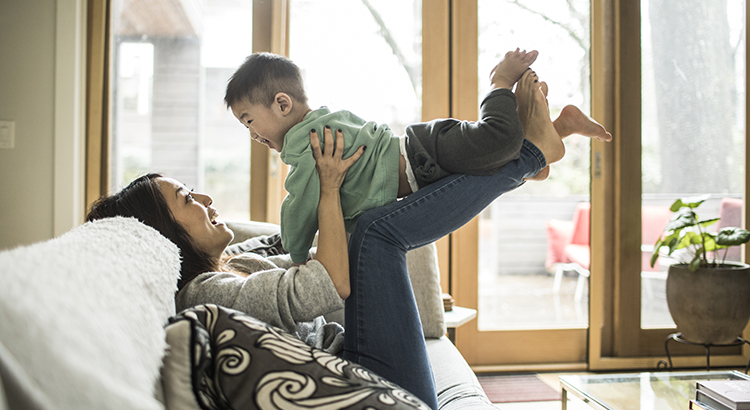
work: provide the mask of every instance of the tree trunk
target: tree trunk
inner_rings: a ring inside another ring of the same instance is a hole
[[[651,0],[649,7],[656,93],[662,181],[660,191],[664,193],[714,193],[727,191],[730,183],[726,177],[716,177],[717,173],[725,172],[729,169],[733,147],[732,139],[734,124],[735,76],[733,52],[730,43],[726,0]],[[702,177],[707,171],[709,178]]]

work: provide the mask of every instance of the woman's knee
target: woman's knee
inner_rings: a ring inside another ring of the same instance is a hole
[[[395,249],[403,249],[404,245],[399,239],[397,229],[395,229],[387,216],[377,212],[368,211],[361,216],[358,220],[350,242],[355,243],[361,246],[371,246],[377,244],[392,251]]]

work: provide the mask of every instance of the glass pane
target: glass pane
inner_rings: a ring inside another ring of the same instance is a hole
[[[670,262],[660,259],[653,269],[648,262],[654,245],[666,223],[665,217],[659,215],[677,199],[689,196],[710,194],[712,198],[695,210],[701,220],[721,216],[722,221],[707,228],[714,233],[719,226],[741,226],[740,212],[731,210],[743,195],[744,174],[745,72],[745,0],[686,1],[642,0],[642,189],[643,218],[642,239],[645,260],[642,266],[641,324],[643,328],[669,328],[675,326],[668,312],[665,293],[666,268]],[[726,260],[739,260],[739,249],[732,249],[726,254]],[[715,255],[721,260],[725,257],[724,251]],[[684,254],[676,260],[686,260]]]
[[[148,172],[158,172],[181,181],[197,191],[210,194],[224,219],[249,219],[249,139],[247,133],[222,103],[227,80],[251,51],[251,2],[230,0],[128,2],[123,0],[114,0],[113,31],[114,35],[113,138],[111,149],[113,189],[118,189],[136,177]]]
[[[326,106],[332,110],[347,110],[369,121],[388,124],[396,134],[402,135],[406,126],[421,120],[421,0],[372,0],[368,1],[332,0],[323,2],[312,0],[291,0],[290,57],[301,68],[311,108]]]
[[[719,380],[750,380],[749,376],[736,371],[724,372],[693,372],[679,373],[673,372],[594,375],[567,375],[559,376],[562,388],[587,404],[588,406],[577,400],[571,400],[569,406],[575,403],[576,408],[599,408],[625,410],[682,410],[688,408],[689,400],[696,398],[696,383],[700,381]]]
[[[498,199],[480,215],[479,266],[479,308],[478,325],[481,330],[588,327],[588,221],[590,140],[574,135],[565,140],[567,151],[565,159],[552,167],[551,176],[544,183],[530,182]],[[513,1],[480,0],[478,4],[480,100],[487,93],[490,70],[509,49],[539,50],[539,57],[532,67],[549,87],[548,97],[551,115],[554,120],[565,105],[574,104],[586,113],[590,112],[590,38],[589,33],[590,5],[588,0],[574,0],[559,2]],[[573,244],[571,234],[576,229],[581,233]],[[580,224],[573,224],[577,214]]]

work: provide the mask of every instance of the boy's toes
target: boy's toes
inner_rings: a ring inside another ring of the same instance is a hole
[[[522,88],[526,88],[533,87],[531,86],[539,80],[536,74],[531,68],[525,70],[521,77],[519,81],[519,86],[520,84]]]

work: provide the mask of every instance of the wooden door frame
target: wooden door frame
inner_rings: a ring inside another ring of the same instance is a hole
[[[590,291],[589,329],[551,330],[536,334],[530,331],[513,331],[497,337],[481,337],[475,320],[457,330],[457,345],[469,363],[478,371],[559,370],[588,369],[593,370],[655,369],[662,358],[664,342],[671,329],[640,329],[640,266],[641,262],[640,231],[627,228],[640,225],[641,198],[630,194],[641,190],[640,2],[636,0],[592,0],[592,116],[612,131],[615,139],[612,143],[593,142],[591,153],[591,235],[592,241]],[[455,2],[451,5],[452,49],[451,116],[471,120],[476,117],[476,84],[465,84],[466,77],[476,77],[476,55],[465,54],[476,48],[476,2]],[[458,305],[477,308],[478,223],[476,219],[450,237],[450,289]],[[746,345],[742,354],[717,356],[711,360],[715,366],[734,366],[746,364],[750,351]],[[700,367],[705,365],[705,355],[698,354],[675,357],[675,364],[681,367]],[[540,343],[540,340],[569,340],[561,345]],[[546,350],[556,352],[548,357],[534,356],[537,352]],[[574,352],[569,356],[558,354],[567,348]],[[503,346],[506,352],[499,352],[495,346]],[[750,150],[746,142],[746,164]],[[532,359],[517,360],[523,354]],[[748,337],[750,332],[747,328],[743,336]],[[485,365],[494,362],[500,365]]]
[[[641,265],[640,230],[627,228],[641,225],[641,198],[629,193],[641,191],[641,26],[640,0],[592,0],[592,115],[612,131],[615,140],[610,144],[592,143],[592,213],[591,217],[592,273],[590,280],[590,326],[588,360],[590,370],[657,369],[658,363],[665,358],[664,342],[673,329],[640,329]],[[675,367],[705,367],[705,354],[692,349],[688,355],[684,346],[673,345],[678,354],[672,357]],[[750,349],[744,345],[741,354],[713,356],[710,363],[717,367],[745,366],[750,355]],[[748,168],[748,145],[746,136],[745,170]],[[749,326],[742,336],[746,338],[750,335]],[[745,192],[749,189],[746,177]],[[745,207],[745,219],[749,210]]]
[[[502,371],[568,369],[585,369],[587,329],[520,330],[497,332],[479,332],[476,318],[457,329],[457,346],[463,355],[476,371]],[[478,6],[476,0],[451,3],[451,116],[464,120],[476,120],[478,116]],[[457,304],[476,309],[478,305],[478,218],[474,218],[471,222],[451,235],[450,243],[451,291]]]
[[[422,121],[429,121],[434,119],[451,117],[451,90],[450,86],[451,70],[451,49],[449,44],[451,24],[450,0],[432,0],[423,2],[422,7]],[[441,289],[447,293],[452,293],[450,269],[450,235],[437,241],[439,268],[441,275]]]
[[[250,177],[250,219],[256,221],[280,223],[280,209],[285,192],[283,185],[287,169],[280,159],[279,153],[260,144],[251,142]],[[253,0],[252,27],[252,52],[269,52],[281,55],[288,56],[289,44],[289,34],[290,0],[279,0],[263,1]]]

